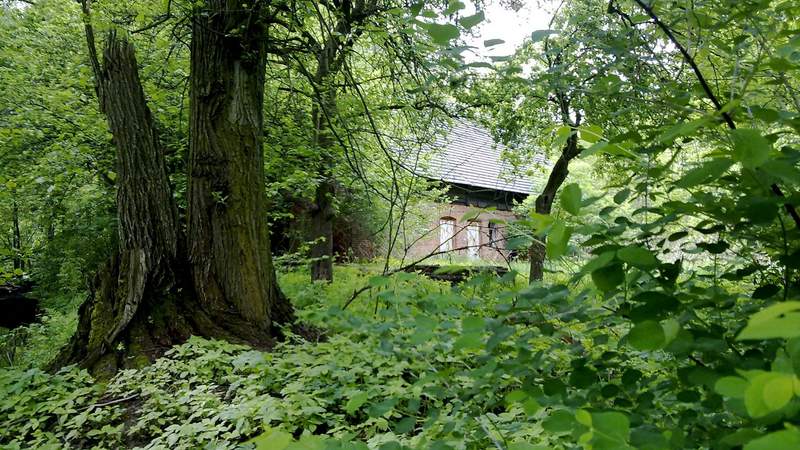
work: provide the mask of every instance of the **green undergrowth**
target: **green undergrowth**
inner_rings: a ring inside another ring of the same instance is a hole
[[[66,344],[77,326],[77,310],[80,303],[86,297],[85,293],[54,295],[44,292],[33,292],[30,296],[41,299],[39,307],[43,310],[39,321],[34,323],[11,330],[0,328],[0,371],[4,367],[39,367],[48,363],[55,355],[59,348]]]
[[[797,370],[800,366],[800,341],[760,341],[753,345],[718,337],[690,322],[665,318],[665,312],[680,307],[639,282],[638,306],[624,314],[640,321],[634,326],[617,311],[631,306],[626,299],[621,304],[594,288],[574,289],[581,285],[528,286],[512,273],[501,278],[484,273],[454,287],[413,274],[378,276],[368,268],[338,267],[334,284],[308,284],[305,273],[283,274],[283,288],[296,300],[302,319],[327,329],[326,338],[316,343],[291,335],[268,354],[225,342],[193,338],[143,369],[123,371],[106,384],[97,384],[86,372],[69,367],[52,376],[32,366],[0,371],[0,443],[4,448],[301,449],[499,449],[504,450],[579,449],[632,449],[655,450],[695,448],[756,450],[787,448],[799,436],[792,424],[800,410]],[[754,311],[751,298],[715,287],[715,292],[732,302],[729,313],[709,315],[696,307],[690,319],[724,325],[731,330],[740,330],[747,311]],[[702,298],[708,286],[694,279],[676,285],[675,295],[686,303]],[[758,326],[800,306],[788,301],[780,312],[755,317],[747,329],[752,336],[765,336]],[[356,288],[366,285],[372,286],[342,310]]]

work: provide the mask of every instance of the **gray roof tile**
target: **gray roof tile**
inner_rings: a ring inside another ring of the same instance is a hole
[[[458,120],[446,135],[435,142],[427,151],[428,165],[423,171],[423,176],[447,182],[516,193],[530,194],[545,181],[540,171],[534,176],[528,176],[513,170],[512,164],[502,158],[502,152],[507,149],[503,144],[495,142],[488,130],[476,124]],[[531,165],[536,166],[549,165],[542,155],[537,155]]]

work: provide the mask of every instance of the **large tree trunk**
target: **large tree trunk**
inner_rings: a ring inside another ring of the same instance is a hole
[[[224,0],[207,0],[202,8],[194,13],[191,52],[190,124],[191,132],[189,170],[188,247],[193,283],[201,305],[226,328],[251,340],[268,337],[273,321],[288,321],[292,314],[290,305],[279,289],[271,258],[265,206],[266,200],[262,143],[266,32],[259,18],[259,2]]]
[[[172,309],[177,303],[168,305],[163,299],[180,284],[180,276],[176,273],[179,237],[177,213],[167,175],[164,157],[140,81],[133,46],[111,30],[106,37],[102,67],[95,52],[94,35],[88,20],[88,4],[84,4],[87,36],[100,108],[106,115],[116,146],[117,196],[119,246],[117,252],[96,276],[92,292],[79,311],[79,329],[53,364],[77,363],[101,372],[112,372],[121,366],[127,366],[134,362],[130,355],[135,354],[157,353],[157,347],[168,347],[178,338],[186,338],[189,328],[183,320],[163,314],[153,315],[157,310]]]
[[[537,197],[535,203],[535,212],[541,214],[550,214],[555,196],[569,173],[568,169],[570,161],[576,157],[580,152],[577,135],[573,133],[569,138],[566,143],[559,158],[551,170],[546,184],[542,191]],[[530,267],[529,278],[529,282],[542,281],[544,262],[546,256],[545,245],[538,241],[534,241],[529,250]]]
[[[193,334],[261,345],[271,344],[272,322],[292,319],[292,308],[279,291],[271,263],[264,214],[263,158],[261,151],[261,109],[264,67],[263,59],[226,33],[245,23],[244,5],[229,5],[213,1],[208,15],[196,14],[192,50],[192,124],[189,229],[188,250],[183,244],[163,153],[138,75],[133,45],[110,31],[106,42],[102,67],[97,57],[87,0],[84,4],[87,40],[101,109],[106,115],[117,149],[117,205],[119,220],[119,250],[96,275],[90,296],[80,308],[78,330],[53,363],[54,368],[74,362],[104,376],[120,368],[142,365]],[[228,10],[233,10],[238,19],[231,22]],[[255,43],[264,37],[258,32],[254,38]]]

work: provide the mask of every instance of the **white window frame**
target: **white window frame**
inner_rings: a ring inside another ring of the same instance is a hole
[[[455,233],[455,227],[456,223],[455,219],[443,217],[439,221],[439,251],[447,252],[453,250],[453,244]]]

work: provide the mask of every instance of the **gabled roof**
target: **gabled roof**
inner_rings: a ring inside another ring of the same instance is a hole
[[[451,183],[514,193],[531,194],[535,188],[543,183],[542,175],[531,176],[514,172],[511,164],[502,158],[502,154],[506,147],[494,141],[489,131],[476,124],[458,120],[446,135],[435,142],[428,152],[428,165],[424,172],[427,177]],[[532,164],[537,165],[547,165],[546,160],[539,154]]]

